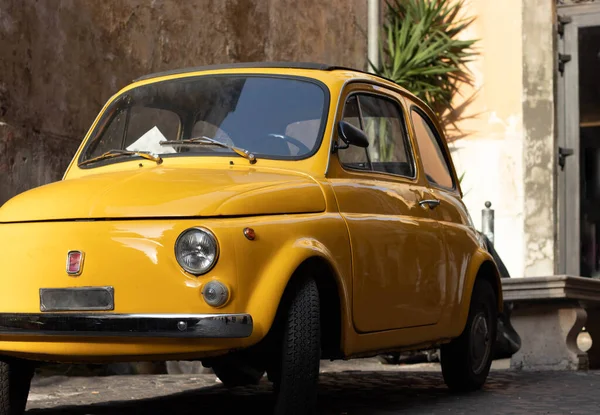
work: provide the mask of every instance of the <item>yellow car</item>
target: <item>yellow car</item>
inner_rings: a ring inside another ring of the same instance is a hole
[[[317,64],[263,63],[194,68],[144,76],[114,95],[98,115],[61,181],[18,194],[0,210],[0,415],[23,412],[34,366],[43,361],[100,363],[117,361],[200,360],[228,386],[256,383],[266,374],[275,387],[275,414],[309,413],[315,407],[320,359],[345,359],[440,346],[444,379],[451,389],[470,390],[481,388],[489,372],[502,299],[497,267],[469,216],[441,128],[432,111],[414,95],[383,78],[352,69]]]

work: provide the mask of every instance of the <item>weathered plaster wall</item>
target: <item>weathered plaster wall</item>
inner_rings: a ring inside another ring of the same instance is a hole
[[[464,34],[465,38],[480,38],[478,45],[480,56],[469,66],[474,75],[474,86],[463,86],[458,103],[473,98],[465,113],[468,117],[459,122],[460,132],[467,135],[451,144],[454,149],[453,157],[460,171],[465,171],[463,190],[466,194],[465,201],[477,226],[480,226],[481,210],[486,200],[491,201],[496,217],[495,229],[496,247],[513,277],[551,275],[555,272],[555,248],[556,210],[555,161],[554,34],[553,28],[555,9],[554,0],[507,0],[500,2],[481,0],[470,0],[464,13],[477,18],[469,33]]]
[[[203,0],[190,1],[184,0],[0,0],[0,205],[11,196],[27,189],[59,179],[93,119],[109,96],[138,76],[151,72],[181,67],[241,61],[317,61],[366,69],[366,38],[367,2],[359,0]]]
[[[486,201],[490,201],[495,212],[495,246],[512,276],[522,276],[524,271],[523,182],[523,162],[522,79],[523,75],[522,50],[522,8],[523,0],[490,1],[486,0],[471,0],[466,3],[465,16],[476,16],[475,21],[463,35],[465,39],[481,39],[477,44],[478,56],[469,66],[474,78],[474,86],[463,85],[455,104],[469,103],[459,123],[459,133],[465,136],[450,144],[458,173],[465,172],[462,184],[466,204],[476,225],[480,229],[481,211]]]
[[[526,197],[524,206],[525,254],[524,276],[552,275],[555,271],[556,193],[555,177],[556,171],[555,148],[555,91],[554,87],[555,65],[554,32],[553,27],[555,20],[555,3],[547,0],[529,0],[523,3],[523,45],[523,124],[525,135],[523,150],[524,166],[524,190]]]

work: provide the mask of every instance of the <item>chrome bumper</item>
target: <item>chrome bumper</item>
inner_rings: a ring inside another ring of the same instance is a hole
[[[184,338],[245,338],[251,335],[253,328],[253,321],[250,314],[131,314],[92,313],[0,313],[0,335],[34,335],[57,336],[151,337]]]

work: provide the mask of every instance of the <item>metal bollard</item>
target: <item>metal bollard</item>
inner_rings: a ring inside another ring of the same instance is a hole
[[[491,202],[487,201],[485,203],[485,207],[482,211],[482,232],[489,240],[492,245],[494,244],[494,210],[490,208],[491,206]]]

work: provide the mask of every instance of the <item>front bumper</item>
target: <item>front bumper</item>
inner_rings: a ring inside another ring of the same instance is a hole
[[[246,338],[252,334],[253,326],[253,318],[248,314],[149,314],[69,313],[0,313],[0,335],[32,335],[85,337],[86,336],[123,337],[201,338]]]

